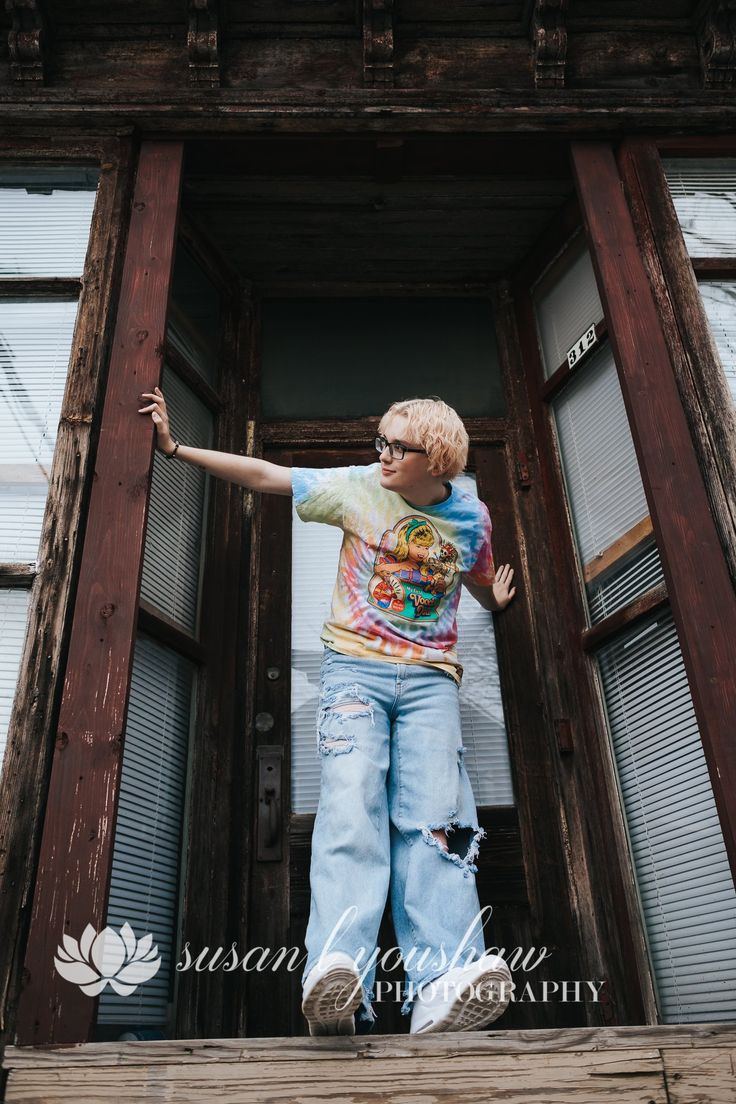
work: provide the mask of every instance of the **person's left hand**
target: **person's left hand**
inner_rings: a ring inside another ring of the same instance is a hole
[[[493,595],[499,609],[504,609],[512,599],[516,591],[515,586],[510,586],[514,572],[509,564],[503,564],[496,572],[495,580],[492,586]]]

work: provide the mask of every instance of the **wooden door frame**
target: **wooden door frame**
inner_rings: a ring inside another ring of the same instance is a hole
[[[160,382],[168,297],[177,226],[183,152],[182,142],[144,142],[140,150],[113,342],[81,564],[45,814],[31,920],[25,956],[25,986],[21,992],[16,1029],[19,1045],[86,1040],[92,1037],[97,1002],[61,978],[52,965],[57,947],[66,932],[78,939],[89,922],[98,932],[104,927],[112,862],[115,820],[140,583],[154,439],[144,420],[134,421],[132,404],[143,386]],[[109,808],[107,794],[114,794],[114,809]]]
[[[523,860],[523,880],[528,886],[529,909],[508,907],[507,932],[517,932],[511,946],[547,946],[551,955],[530,980],[537,981],[589,976],[583,972],[588,959],[575,921],[564,819],[560,820],[559,753],[556,732],[551,732],[544,700],[545,692],[531,611],[525,550],[528,537],[521,531],[520,513],[512,487],[518,487],[523,497],[525,480],[518,464],[515,418],[464,418],[471,438],[471,450],[485,449],[478,468],[479,490],[487,497],[486,486],[506,489],[506,495],[498,494],[488,503],[494,520],[494,548],[497,563],[521,560],[516,577],[522,584],[514,606],[494,619],[519,817],[518,838],[510,824],[500,833],[494,860],[499,866]],[[296,451],[318,461],[327,449],[348,449],[357,440],[369,440],[375,433],[377,416],[343,421],[275,422],[260,425],[260,453],[289,464]],[[520,1027],[558,1027],[600,1022],[601,1009],[577,1008],[571,1004],[515,1007]],[[253,671],[252,712],[278,713],[278,723],[289,725],[283,704],[276,703],[276,685]],[[267,524],[272,537],[278,530],[282,547],[291,524],[290,509],[278,502],[274,512],[283,515],[280,522]],[[290,668],[289,636],[281,630],[270,633],[281,662],[275,666]],[[294,993],[286,984],[278,1000],[294,1004]],[[268,635],[252,625],[253,638],[263,642]],[[258,550],[254,549],[253,579],[257,579]],[[261,673],[267,663],[259,642]],[[262,941],[249,932],[248,946]],[[257,885],[250,875],[251,902]],[[508,891],[520,892],[518,884]],[[268,665],[275,665],[269,652]],[[514,658],[523,654],[523,664]]]
[[[57,744],[46,809],[42,857],[36,881],[33,921],[26,951],[26,979],[16,1031],[19,1044],[90,1041],[95,1034],[97,1002],[58,978],[53,969],[53,952],[62,935],[55,920],[79,934],[88,921],[99,931],[106,915],[133,651],[137,631],[147,632],[199,665],[189,806],[186,812],[180,883],[181,913],[175,936],[201,949],[217,941],[226,946],[233,927],[231,872],[239,841],[231,810],[236,807],[237,735],[242,727],[244,651],[237,625],[247,623],[247,594],[241,586],[247,528],[243,523],[244,488],[214,480],[208,504],[199,639],[190,636],[139,598],[155,436],[147,419],[134,418],[138,391],[159,381],[164,359],[216,416],[215,449],[242,451],[242,415],[247,412],[247,383],[234,367],[251,340],[250,292],[211,247],[202,231],[180,207],[183,144],[163,141],[141,144],[106,393],[101,414],[101,442],[96,462],[59,724],[71,737]],[[182,242],[222,295],[221,381],[211,386],[166,339],[166,323],[176,243]],[[237,1000],[232,998],[228,977],[218,970],[175,974],[175,1030],[185,1035],[237,1034]],[[67,838],[70,821],[78,831],[62,862],[53,851],[58,839]],[[85,785],[76,790],[68,771],[83,776]],[[213,865],[211,856],[220,849],[224,862]],[[80,724],[93,737],[90,743],[79,732]],[[109,680],[114,692],[101,693]]]
[[[70,636],[77,576],[82,549],[99,425],[98,411],[106,380],[107,358],[113,330],[115,297],[120,283],[124,255],[127,210],[132,192],[135,161],[134,143],[130,138],[24,139],[15,137],[0,139],[0,155],[21,166],[88,164],[100,168],[100,181],[92,220],[72,346],[36,569],[22,583],[30,587],[29,620],[10,722],[0,790],[0,929],[4,934],[0,950],[0,990],[2,997],[0,1049],[13,1037],[22,982],[23,955],[26,944],[54,741],[52,729],[63,687],[64,664]],[[22,287],[5,289],[11,294],[24,294]]]
[[[656,1004],[626,831],[611,758],[607,725],[594,662],[581,646],[581,631],[587,620],[576,570],[563,571],[556,565],[575,564],[576,556],[550,414],[541,392],[542,371],[530,290],[531,285],[581,228],[579,204],[573,195],[557,221],[550,226],[512,277],[498,285],[498,318],[519,457],[527,478],[525,493],[518,498],[531,577],[537,580],[531,597],[540,663],[555,676],[546,683],[545,700],[551,739],[557,751],[559,814],[565,836],[566,859],[588,979],[603,981],[597,1023],[610,1024],[657,1023]]]
[[[552,524],[550,551],[556,559],[574,561],[575,551],[563,481],[547,400],[563,379],[559,372],[545,382],[529,288],[533,282],[584,226],[597,274],[608,326],[624,331],[621,344],[610,334],[643,479],[652,510],[655,497],[663,518],[654,524],[668,585],[644,596],[628,614],[640,616],[664,603],[673,587],[672,559],[680,561],[677,587],[695,566],[682,551],[675,500],[684,501],[684,484],[698,488],[698,510],[723,605],[716,621],[722,629],[732,615],[733,597],[723,545],[718,544],[715,521],[702,498],[703,479],[710,485],[713,500],[723,502],[717,486],[724,464],[702,463],[698,479],[693,438],[683,431],[683,413],[674,379],[686,371],[675,355],[671,361],[661,335],[673,310],[662,290],[663,280],[645,223],[672,231],[672,214],[662,211],[661,166],[654,174],[651,143],[632,139],[621,144],[618,167],[611,148],[589,142],[571,146],[579,195],[570,200],[567,216],[547,233],[507,287],[520,338],[519,381],[532,413],[539,465]],[[589,929],[584,942],[597,954],[626,964],[611,991],[620,1023],[657,1022],[658,1013],[640,907],[593,653],[604,632],[623,628],[627,619],[617,613],[589,630],[581,587],[573,575],[560,580],[559,596],[568,670],[574,673],[571,686],[563,676],[550,687],[561,716],[571,716],[571,695],[577,695],[577,707],[587,719],[585,738],[573,728],[567,738],[572,752],[564,788],[571,830],[570,839],[578,854],[572,870],[589,869],[586,879],[603,907],[596,907],[586,891],[579,894],[581,922]],[[687,584],[672,606],[695,702],[699,680],[712,674],[714,656],[705,657],[712,647],[702,630],[702,608],[695,598],[696,588]],[[638,354],[635,333],[652,372],[657,372],[659,395],[668,412],[653,423],[636,376]],[[732,777],[733,759],[721,734],[711,741],[709,765],[726,838],[734,817],[725,810],[729,797],[716,781],[725,752]],[[668,450],[689,473],[673,499],[668,496],[681,474],[664,469],[662,457]],[[621,254],[627,255],[628,298],[621,299]],[[696,662],[687,659],[686,636],[698,641]],[[689,607],[689,618],[677,612],[678,602]],[[697,288],[691,280],[689,317]],[[665,147],[680,152],[680,144],[673,138]],[[669,350],[680,349],[670,331]],[[633,313],[627,308],[634,300],[641,309]],[[724,675],[732,689],[733,668]],[[729,654],[723,638],[720,645],[723,658]],[[698,724],[708,723],[701,708]],[[663,455],[650,445],[656,440]],[[731,710],[719,714],[723,723]],[[545,625],[541,610],[537,624]]]
[[[571,152],[582,211],[632,434],[650,510],[712,786],[732,873],[736,876],[736,744],[733,738],[733,719],[736,715],[736,674],[732,647],[736,634],[736,595],[678,388],[660,315],[652,290],[613,149],[605,143],[572,143]]]

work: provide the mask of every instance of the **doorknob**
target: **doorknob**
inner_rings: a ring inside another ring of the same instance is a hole
[[[258,768],[258,798],[257,843],[256,857],[258,861],[280,861],[282,857],[282,812],[281,789],[283,750],[282,745],[261,745],[256,748]]]

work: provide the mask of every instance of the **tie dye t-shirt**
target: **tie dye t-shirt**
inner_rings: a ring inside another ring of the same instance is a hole
[[[380,463],[334,468],[292,468],[292,491],[299,518],[339,526],[344,532],[330,614],[322,629],[321,640],[335,651],[359,657],[438,666],[460,682],[463,674],[456,652],[457,631],[456,616],[463,575],[478,585],[490,585],[495,578],[491,539],[492,524],[487,507],[472,494],[456,485],[448,484],[452,493],[441,503],[431,506],[413,506],[396,492],[380,486]]]

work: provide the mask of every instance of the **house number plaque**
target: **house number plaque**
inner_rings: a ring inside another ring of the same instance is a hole
[[[573,368],[578,362],[597,342],[596,326],[592,323],[570,349],[567,354],[567,361],[570,368]]]

